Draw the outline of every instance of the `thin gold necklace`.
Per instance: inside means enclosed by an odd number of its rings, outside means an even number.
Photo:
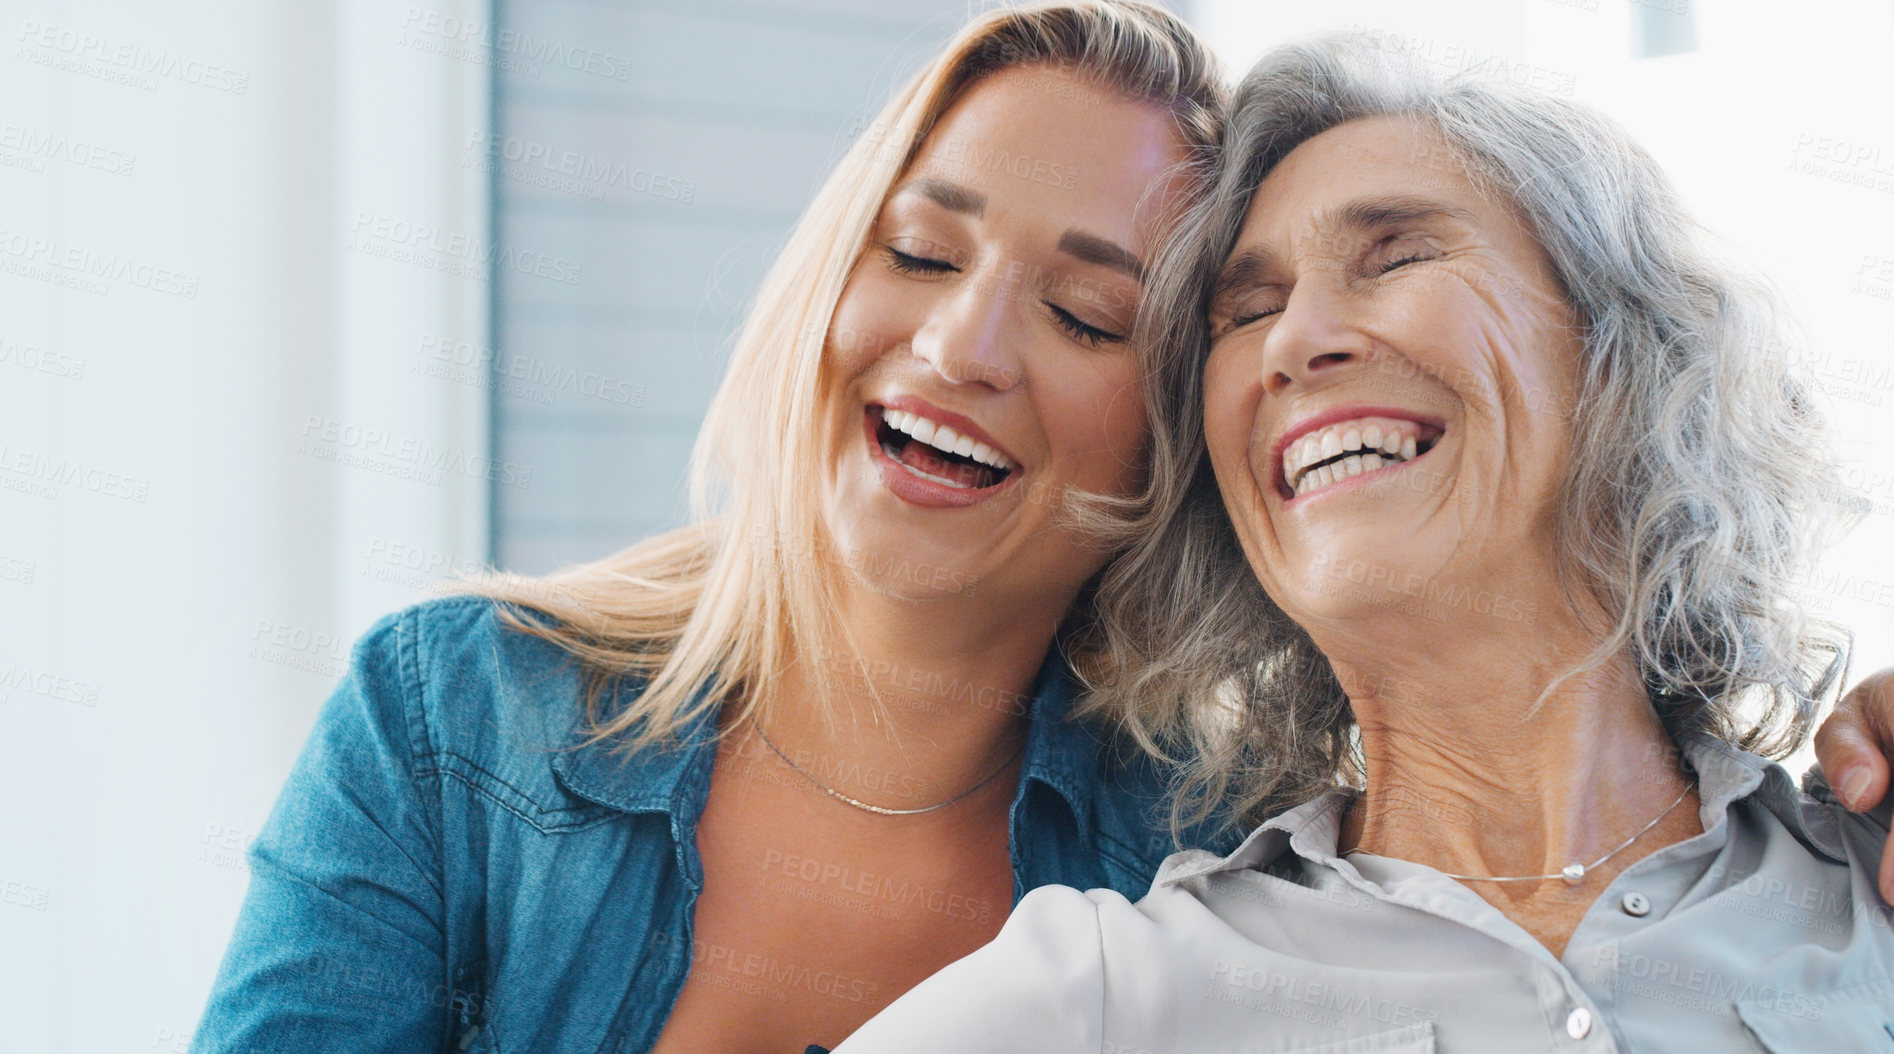
[[[1019,747],[991,772],[966,790],[936,804],[914,809],[892,809],[860,801],[830,786],[799,766],[771,741],[753,717],[750,722],[759,737],[786,765],[833,798],[860,809],[880,815],[899,816],[923,814],[943,808],[967,797],[983,787],[1004,772],[1025,750],[1025,738],[1021,740]]]
[[[1625,841],[1590,864],[1571,863],[1557,873],[1523,876],[1476,876],[1441,872],[1445,877],[1462,881],[1501,882],[1537,882],[1560,879],[1573,886],[1581,884],[1589,872],[1599,867],[1652,829],[1684,801],[1695,785],[1687,780],[1685,789],[1676,800],[1655,818]],[[1358,847],[1341,853],[1343,857],[1366,851]]]

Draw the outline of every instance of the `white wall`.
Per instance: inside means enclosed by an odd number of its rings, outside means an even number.
[[[536,467],[534,488],[497,490],[494,517],[496,558],[511,569],[534,573],[601,556],[685,520],[684,477],[690,448],[752,294],[796,218],[865,120],[966,20],[968,0],[747,0],[739,3],[615,5],[554,0],[500,0],[498,19],[526,39],[581,43],[593,61],[566,68],[521,54],[495,74],[497,130],[487,142],[459,152],[497,166],[496,209],[510,238],[577,265],[571,281],[509,273],[498,282],[493,350],[507,380],[495,394],[495,440],[502,455]]]
[[[0,1051],[184,1050],[247,881],[241,860],[355,634],[415,593],[433,565],[484,557],[486,483],[464,469],[486,453],[486,392],[414,371],[419,336],[444,329],[484,338],[486,278],[447,273],[456,234],[486,240],[485,177],[459,168],[442,132],[486,120],[486,67],[439,54],[425,27],[404,27],[405,5],[22,0],[0,16],[0,802]],[[395,224],[431,227],[450,251],[394,243]],[[443,0],[429,11],[484,10],[484,4]],[[405,247],[417,263],[376,254]],[[341,443],[320,442],[329,421]]]

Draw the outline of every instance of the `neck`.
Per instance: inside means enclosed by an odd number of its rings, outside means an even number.
[[[1372,650],[1340,637],[1323,645],[1349,693],[1361,731],[1367,787],[1346,818],[1343,847],[1414,861],[1457,876],[1555,875],[1571,863],[1591,864],[1650,822],[1690,784],[1628,658],[1560,682],[1597,644],[1575,621],[1530,627],[1530,633],[1480,627],[1483,632],[1417,634],[1413,627],[1377,633]],[[1614,856],[1582,886],[1594,895],[1608,876],[1663,844],[1695,833],[1695,811],[1678,808],[1660,826]],[[1502,886],[1475,883],[1471,887],[1497,904],[1540,895],[1569,896],[1562,884]],[[1390,650],[1389,640],[1420,640],[1425,646]]]
[[[815,663],[788,669],[758,719],[771,742],[803,769],[838,792],[886,808],[920,808],[951,798],[974,786],[1017,753],[1023,742],[1034,682],[1052,643],[1058,620],[1073,599],[1069,595],[1035,605],[1007,604],[1004,598],[952,597],[936,601],[876,593],[851,582],[842,588],[828,639],[833,644]],[[1007,792],[997,800],[1011,800],[1011,783],[995,779]]]

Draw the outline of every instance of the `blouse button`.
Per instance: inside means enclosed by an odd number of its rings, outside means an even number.
[[[1582,1039],[1588,1034],[1592,1023],[1592,1016],[1589,1010],[1582,1006],[1573,1010],[1568,1016],[1566,1023],[1566,1029],[1569,1036],[1574,1039]]]
[[[1637,892],[1629,892],[1624,895],[1621,902],[1622,910],[1628,915],[1635,917],[1643,917],[1648,915],[1651,910],[1651,904],[1647,897]]]

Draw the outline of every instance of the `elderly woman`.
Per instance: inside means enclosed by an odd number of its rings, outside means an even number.
[[[1155,743],[1198,742],[1197,804],[1303,802],[1264,821],[1235,853],[1174,855],[1137,905],[1110,891],[1040,890],[1027,897],[994,943],[915,989],[840,1048],[844,1051],[1894,1051],[1894,936],[1873,885],[1888,824],[1799,791],[1771,761],[1802,742],[1838,667],[1838,645],[1798,617],[1789,593],[1838,488],[1806,391],[1772,357],[1776,325],[1763,292],[1710,255],[1650,159],[1606,120],[1572,103],[1467,80],[1439,84],[1379,66],[1347,39],[1283,49],[1262,61],[1240,88],[1230,121],[1225,174],[1187,231],[1196,244],[1160,267],[1154,295],[1178,317],[1175,366],[1202,374],[1203,436],[1214,471],[1151,548],[1176,554],[1171,585],[1115,612],[1156,626],[1152,669],[1100,690],[1099,705],[1142,696],[1148,709],[1129,718]],[[1236,707],[1192,708],[1216,684]]]

